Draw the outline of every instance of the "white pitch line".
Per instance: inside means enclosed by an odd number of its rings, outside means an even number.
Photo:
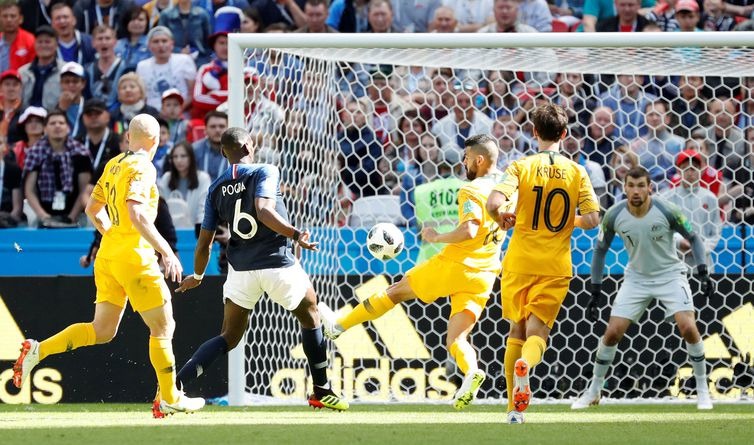
[[[36,413],[32,412],[14,413],[4,413],[0,418],[0,429],[43,428],[110,427],[190,425],[303,425],[414,424],[504,424],[505,416],[501,413],[448,413],[364,412],[344,413],[318,412],[308,413],[283,411],[279,412],[201,412],[190,415],[178,414],[162,420],[152,419],[149,412],[139,413],[96,412],[74,413]],[[651,423],[717,421],[754,421],[754,414],[712,413],[644,413],[640,414],[583,412],[579,413],[532,413],[526,415],[526,422],[532,424],[566,424],[647,422]]]

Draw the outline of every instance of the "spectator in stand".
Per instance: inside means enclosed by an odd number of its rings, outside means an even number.
[[[495,33],[504,33],[515,32],[519,33],[530,32],[538,32],[532,26],[519,22],[519,0],[494,0],[494,6],[493,11],[494,21],[487,25],[479,28],[476,32]]]
[[[65,62],[73,61],[83,66],[94,61],[95,54],[90,35],[81,32],[76,29],[77,22],[72,9],[68,4],[62,2],[53,4],[51,11],[52,26],[56,33],[58,42],[58,58]]]
[[[90,154],[92,162],[92,168],[93,172],[99,172],[109,160],[120,153],[120,138],[109,128],[110,118],[107,104],[101,98],[93,98],[87,100],[84,105],[83,112],[83,126],[85,131],[83,135],[78,139],[84,146]]]
[[[83,67],[79,64],[75,62],[68,62],[61,67],[60,76],[60,97],[58,102],[57,109],[66,112],[68,122],[71,127],[71,137],[78,138],[83,135],[84,129],[82,119],[84,103],[84,91],[86,87],[86,76]]]
[[[368,8],[369,0],[335,0],[330,4],[327,21],[327,25],[340,32],[349,33],[360,33],[369,31],[368,12]]]
[[[174,45],[173,34],[167,27],[159,26],[150,30],[147,38],[149,47],[154,57],[138,62],[136,73],[144,80],[146,88],[146,98],[147,104],[157,110],[161,107],[162,93],[171,88],[179,89],[184,98],[184,110],[191,109],[193,89],[196,76],[196,67],[191,56],[185,54],[173,52]]]
[[[487,80],[487,88],[488,94],[486,100],[487,107],[486,114],[492,119],[496,119],[502,116],[512,116],[518,110],[518,99],[513,89],[517,81],[513,72],[509,71],[489,71],[485,77]]]
[[[424,33],[430,31],[430,24],[434,16],[436,11],[442,4],[442,0],[392,0],[392,5],[394,16],[393,24],[399,32],[416,33]]]
[[[157,117],[160,112],[146,103],[146,93],[144,84],[140,76],[133,72],[122,75],[118,83],[118,96],[119,106],[112,112],[111,121],[113,130],[120,136],[124,135],[128,129],[130,121],[138,114],[145,113]]]
[[[117,91],[116,86],[120,77],[126,72],[126,65],[124,61],[116,55],[114,50],[116,42],[115,30],[107,25],[98,25],[93,32],[93,44],[97,52],[97,60],[88,65],[85,69],[89,84],[89,89],[92,96],[102,98],[106,103],[109,109],[114,109],[117,105]]]
[[[611,108],[614,112],[613,120],[619,132],[620,137],[626,141],[630,141],[638,137],[645,121],[643,112],[649,103],[653,102],[656,97],[643,91],[644,75],[620,74],[616,76],[616,81],[609,90],[600,95],[599,100],[601,105]]]
[[[455,15],[455,11],[451,8],[444,6],[440,6],[435,11],[430,27],[430,32],[447,33],[451,33],[458,32],[458,21]]]
[[[519,12],[518,18],[521,23],[528,25],[534,28],[539,32],[552,32],[552,22],[553,18],[549,8],[548,3],[544,0],[519,0],[518,10]]]
[[[475,32],[485,26],[494,22],[493,9],[493,4],[494,0],[443,0],[443,5],[454,10],[455,16],[458,21],[459,32]]]
[[[732,31],[736,25],[736,21],[732,16],[726,13],[726,3],[722,0],[704,0],[703,4],[704,8],[704,12],[702,15],[702,26],[705,31]]]
[[[683,153],[693,151],[700,154],[701,168],[700,185],[709,190],[716,196],[726,201],[728,197],[724,185],[722,173],[713,167],[709,166],[707,162],[709,155],[709,148],[703,136],[702,137],[690,139],[687,141],[685,150],[677,157],[676,164],[680,161]],[[681,182],[681,174],[677,171],[671,180],[672,187],[677,187]]]
[[[638,156],[627,146],[622,145],[617,147],[610,155],[609,163],[606,169],[609,173],[610,180],[608,184],[608,189],[609,205],[611,206],[620,201],[626,198],[623,188],[625,177],[628,171],[633,168],[639,166]]]
[[[603,210],[608,208],[609,198],[607,194],[607,183],[604,171],[603,166],[586,158],[583,152],[584,135],[582,129],[577,125],[573,125],[568,129],[568,134],[563,141],[563,147],[561,151],[563,155],[580,165],[585,169]]]
[[[246,0],[193,0],[193,4],[202,8],[206,11],[210,19],[211,30],[216,33],[216,23],[215,23],[217,11],[225,7],[233,7],[242,10],[249,8],[251,4]]]
[[[513,162],[526,156],[527,147],[524,138],[519,138],[519,127],[516,121],[509,115],[504,115],[499,117],[494,121],[491,134],[497,141],[499,150],[497,161],[497,168],[503,172]]]
[[[69,136],[70,131],[65,112],[57,110],[48,114],[45,121],[45,135],[28,151],[24,166],[24,192],[30,206],[38,218],[40,227],[75,226],[82,213],[87,198],[86,191],[91,178],[92,170],[90,154],[82,144]]]
[[[708,104],[711,124],[707,129],[707,138],[711,146],[711,153],[708,163],[717,169],[722,171],[724,177],[728,180],[732,180],[746,153],[746,148],[743,131],[734,124],[733,120],[736,114],[736,103],[731,99],[722,100],[713,98]]]
[[[675,18],[679,25],[678,31],[687,32],[694,32],[703,31],[697,25],[700,19],[699,6],[696,0],[678,0],[675,7]]]
[[[157,120],[160,127],[160,134],[158,144],[152,162],[156,169],[158,178],[162,176],[166,168],[169,168],[170,161],[169,154],[174,145],[170,141],[169,125],[165,120],[157,116]]]
[[[597,107],[594,111],[588,126],[588,136],[584,142],[583,149],[589,159],[603,166],[606,177],[610,175],[608,164],[608,159],[613,151],[619,146],[624,144],[618,137],[615,128],[612,109],[605,107]]]
[[[33,1],[26,0],[17,2],[21,7],[21,12],[23,19],[22,28],[29,32],[34,33],[41,26],[52,26],[51,13],[51,6],[55,4],[56,2],[44,0],[42,1]],[[69,5],[73,5],[74,0],[65,0]]]
[[[580,22],[583,17],[584,0],[560,0],[549,4],[550,11],[553,16],[571,26],[572,26]]]
[[[144,33],[145,35],[148,29],[159,25],[159,19],[162,12],[176,5],[178,0],[152,0],[149,1],[139,8],[143,8],[147,13],[148,21],[148,25],[145,30]]]
[[[669,180],[674,172],[675,157],[684,149],[684,140],[670,132],[668,128],[669,120],[667,103],[659,99],[652,102],[647,103],[643,111],[645,115],[647,134],[633,141],[631,147],[639,157],[640,165],[648,170],[653,184],[656,190],[661,190],[670,186]]]
[[[399,190],[394,190],[393,194],[400,194],[400,202],[401,214],[410,226],[416,227],[414,201],[414,193],[417,186],[428,182],[432,179],[425,174],[425,165],[432,160],[427,157],[428,153],[421,146],[420,135],[415,132],[424,128],[419,119],[416,119],[416,113],[413,113],[414,121],[414,128],[410,130],[405,136],[403,146],[401,152],[401,162],[403,169],[399,173],[400,177]]]
[[[371,78],[371,82],[367,88],[367,96],[363,97],[359,99],[362,108],[366,113],[371,122],[370,128],[374,131],[374,135],[380,143],[386,143],[391,132],[395,130],[398,120],[409,110],[415,108],[414,105],[394,93],[393,89],[389,85],[388,75],[378,70],[372,73]]]
[[[732,186],[729,190],[727,195],[734,199],[734,206],[730,218],[731,222],[736,223],[754,224],[754,127],[749,127],[746,131],[746,142],[747,150],[740,166],[736,171],[732,182]]]
[[[596,98],[591,94],[590,89],[584,78],[584,75],[580,73],[560,73],[555,77],[556,91],[551,98],[552,102],[563,107],[568,115],[570,124],[577,122],[584,126],[588,125],[592,112],[596,107]]]
[[[194,86],[194,104],[191,111],[191,118],[196,119],[203,119],[206,113],[217,108],[217,106],[227,101],[228,93],[228,73],[227,69],[228,53],[228,33],[239,32],[241,24],[242,11],[236,7],[227,6],[217,10],[215,21],[215,32],[208,38],[208,43],[214,52],[212,60],[198,69]]]
[[[25,221],[25,216],[23,212],[22,171],[16,163],[5,159],[8,156],[1,156],[6,149],[5,142],[0,139],[0,229],[15,227]]]
[[[680,76],[679,83],[679,97],[672,104],[673,114],[678,117],[679,124],[675,128],[675,133],[684,138],[690,137],[690,129],[701,127],[707,127],[709,124],[709,117],[707,111],[704,77],[694,76]]]
[[[159,25],[171,29],[174,45],[173,52],[190,56],[198,67],[210,61],[212,50],[207,44],[208,38],[212,33],[211,20],[207,11],[202,8],[192,5],[192,0],[178,0],[176,5],[160,13]]]
[[[735,16],[747,18],[752,18],[754,15],[754,4],[749,0],[729,0],[724,3],[724,12]],[[738,25],[733,29],[739,31],[752,30],[750,20],[746,20]],[[744,25],[748,22],[749,26]]]
[[[149,28],[149,17],[147,11],[139,7],[135,7],[123,15],[123,22],[122,27],[125,31],[124,36],[119,39],[115,47],[115,52],[123,61],[127,70],[131,71],[135,70],[137,65],[140,61],[145,60],[152,56],[148,47],[147,40],[147,32]]]
[[[344,167],[341,171],[341,181],[348,186],[356,198],[384,194],[383,183],[383,178],[377,168],[378,163],[382,156],[382,147],[367,123],[367,117],[361,104],[354,101],[349,101],[341,112],[342,130],[338,132],[337,138],[344,161]]]
[[[328,0],[306,0],[304,7],[305,25],[297,29],[295,32],[300,33],[337,33],[338,31],[326,24],[326,21],[328,17]]]
[[[168,140],[170,145],[173,146],[186,138],[187,133],[188,121],[183,118],[183,97],[177,89],[169,89],[164,92],[162,98],[162,107],[160,111],[160,117],[167,123],[169,132]]]
[[[166,171],[158,180],[159,195],[170,204],[170,200],[177,199],[184,201],[189,212],[188,218],[177,218],[181,215],[171,214],[178,228],[193,228],[198,229],[204,219],[204,206],[209,187],[212,182],[209,175],[205,172],[197,169],[197,163],[193,149],[190,143],[184,141],[177,144],[170,153],[170,163],[166,167]],[[185,220],[191,224],[188,225],[180,225]]]
[[[265,25],[258,10],[255,8],[250,7],[244,9],[240,28],[240,33],[261,33],[265,26]],[[216,25],[215,27],[215,32],[217,32]]]
[[[698,234],[705,247],[707,267],[711,270],[713,266],[711,254],[720,240],[722,224],[717,197],[710,191],[700,186],[700,173],[704,166],[703,156],[694,150],[686,150],[678,154],[676,164],[681,176],[680,186],[668,189],[659,195],[663,198],[679,207],[691,224],[694,233]],[[679,235],[675,235],[676,246],[680,254],[689,266],[695,264],[695,259],[691,257],[691,246],[688,240]]]
[[[216,179],[227,169],[229,165],[222,152],[220,143],[223,132],[228,128],[228,118],[225,113],[218,111],[211,111],[204,117],[206,137],[194,143],[194,152],[199,170],[206,172],[210,177],[213,182]]]
[[[474,100],[478,93],[476,84],[470,81],[454,83],[455,97],[455,102],[449,114],[434,125],[431,130],[438,140],[443,151],[452,150],[462,151],[465,141],[470,135],[479,134],[490,134],[492,127],[492,120],[475,107]]]
[[[24,129],[19,123],[19,118],[23,111],[22,104],[22,79],[16,70],[6,70],[0,74],[0,139],[9,146],[13,145],[18,141],[24,138]]]
[[[302,27],[306,25],[306,17],[304,11],[305,0],[253,0],[249,6],[257,9],[261,15],[262,21],[266,26],[278,23],[285,23],[288,29],[292,29]]]
[[[601,21],[617,15],[616,10],[615,0],[584,0],[583,11],[583,31],[588,32],[595,32],[597,23]],[[641,7],[640,14],[644,15],[643,11],[655,5],[655,0],[641,0]],[[651,21],[657,21],[647,17],[645,17]]]
[[[370,0],[368,6],[368,12],[369,32],[374,33],[390,33],[401,32],[393,24],[393,10],[390,0]]]
[[[736,123],[738,127],[743,129],[754,126],[754,76],[749,76],[741,78],[741,83],[739,91],[740,109]]]
[[[14,1],[10,2],[6,2],[0,3],[0,73],[10,69],[17,70],[22,66],[33,61],[35,54],[35,49],[34,45],[35,39],[33,34],[21,28],[23,18],[21,14],[21,6]]]
[[[420,138],[427,130],[426,122],[419,116],[417,110],[409,110],[406,114],[399,119],[397,129],[392,133],[390,143],[394,148],[396,158],[392,169],[399,173],[405,173],[418,155],[414,152],[418,150],[421,144]]]
[[[74,9],[79,32],[91,35],[97,26],[106,25],[116,30],[118,35],[124,33],[126,29],[121,29],[122,18],[134,5],[131,0],[77,0]]]
[[[678,0],[660,0],[652,10],[646,16],[647,19],[657,24],[663,32],[670,32],[677,31],[679,27],[678,21],[676,20],[675,13],[675,7]]]
[[[596,27],[596,32],[642,32],[647,23],[647,19],[638,13],[641,5],[641,0],[615,0],[615,7],[617,15],[598,21]]]
[[[15,161],[18,166],[23,169],[27,151],[44,135],[44,121],[48,113],[44,108],[31,106],[26,108],[19,118],[19,123],[24,129],[25,137],[16,143],[13,149]]]

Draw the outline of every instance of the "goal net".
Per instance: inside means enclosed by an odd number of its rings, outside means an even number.
[[[604,209],[623,197],[621,181],[629,167],[640,164],[650,170],[656,192],[679,199],[707,247],[718,290],[710,300],[694,297],[714,399],[736,400],[753,396],[754,310],[751,224],[754,219],[754,69],[751,33],[650,33],[627,35],[347,35],[231,35],[230,125],[247,127],[258,141],[257,161],[277,164],[281,171],[281,189],[293,224],[312,231],[321,251],[301,256],[320,298],[334,308],[349,308],[401,277],[409,268],[438,250],[417,240],[418,228],[426,224],[450,231],[457,216],[456,193],[464,174],[461,165],[463,139],[475,133],[491,134],[500,144],[499,169],[537,149],[528,114],[537,104],[550,100],[567,108],[571,125],[561,151],[586,167]],[[378,320],[352,329],[331,344],[330,377],[336,391],[353,401],[449,401],[461,380],[444,346],[450,303],[442,298],[435,304],[411,303],[400,305]],[[245,344],[230,355],[229,394],[231,404],[301,402],[311,386],[296,319],[266,298],[254,310]],[[590,378],[597,344],[606,327],[609,306],[594,323],[585,314],[591,255],[597,231],[575,231],[573,243],[574,279],[550,338],[543,362],[532,371],[535,398],[564,401],[581,393]],[[674,325],[663,321],[663,309],[653,303],[639,324],[632,326],[622,342],[602,394],[612,399],[693,398],[693,379],[684,344]],[[495,402],[505,398],[503,359],[508,323],[502,319],[498,285],[470,339],[488,376],[479,396]],[[377,222],[393,222],[406,232],[406,251],[387,262],[371,258],[365,243],[368,227]],[[628,258],[617,236],[607,260],[605,288],[612,301]],[[694,167],[702,187],[683,185]]]

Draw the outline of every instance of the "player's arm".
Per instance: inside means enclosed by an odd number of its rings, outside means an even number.
[[[667,203],[667,208],[664,212],[669,221],[671,229],[675,231],[689,241],[694,259],[695,265],[695,275],[700,283],[700,291],[707,298],[711,297],[714,291],[714,287],[710,277],[706,261],[706,251],[704,243],[701,239],[693,230],[690,223],[681,210],[671,203]],[[659,208],[665,209],[664,205]]]
[[[588,318],[594,321],[598,318],[599,311],[599,307],[602,303],[602,287],[603,271],[606,255],[615,236],[614,226],[614,222],[619,211],[614,205],[606,214],[599,231],[597,243],[593,253],[591,268],[591,298],[587,307],[586,313]]]
[[[481,223],[483,219],[484,205],[465,185],[459,191],[458,195],[459,223],[453,231],[445,233],[437,233],[434,228],[428,227],[423,228],[421,232],[422,239],[429,242],[450,243],[457,243],[472,239],[477,235]]]
[[[518,188],[519,184],[519,166],[516,160],[506,169],[501,181],[490,193],[485,206],[486,210],[490,216],[498,225],[502,230],[507,230],[515,225],[515,213],[505,211],[510,198]]]
[[[586,171],[583,167],[579,166],[580,176],[580,180],[578,204],[580,215],[576,215],[574,222],[575,227],[587,230],[592,229],[598,226],[600,221],[599,214],[600,208],[598,199],[595,193],[590,180]]]
[[[307,231],[301,231],[297,229],[285,220],[275,209],[276,203],[276,199],[257,197],[255,203],[258,220],[275,232],[281,235],[291,239],[299,244],[302,248],[310,250],[317,250],[318,243],[313,243],[309,241],[310,233]]]
[[[111,221],[105,208],[106,204],[106,199],[100,182],[98,181],[94,187],[85,208],[85,213],[98,232],[103,235],[111,228]]]

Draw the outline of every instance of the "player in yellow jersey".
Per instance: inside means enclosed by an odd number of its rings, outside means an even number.
[[[568,118],[562,107],[552,104],[537,107],[532,114],[534,133],[539,149],[538,153],[513,162],[506,170],[502,181],[490,194],[486,206],[489,213],[502,228],[507,228],[513,223],[515,227],[503,261],[501,287],[503,315],[511,324],[504,360],[508,398],[508,423],[521,423],[531,397],[529,373],[542,359],[548,337],[567,292],[572,274],[571,251],[571,235],[575,227],[590,229],[599,224],[599,205],[585,169],[559,153],[560,144],[566,135]],[[507,201],[517,191],[518,195],[515,214],[506,211]]]
[[[446,341],[448,351],[464,374],[463,383],[455,395],[454,405],[456,409],[463,409],[471,403],[486,377],[485,373],[478,368],[476,352],[468,340],[468,336],[486,305],[500,267],[500,247],[504,234],[485,211],[485,204],[492,187],[499,182],[501,173],[496,168],[498,149],[492,138],[485,135],[475,135],[466,140],[464,162],[469,182],[461,187],[458,194],[459,223],[453,231],[446,233],[438,233],[432,228],[422,228],[421,237],[428,242],[448,243],[445,248],[425,262],[409,270],[403,278],[386,290],[369,297],[348,313],[337,318],[331,309],[323,303],[318,304],[326,336],[334,340],[344,331],[358,324],[380,317],[401,302],[417,298],[426,303],[431,303],[441,297],[450,295],[451,310]]]
[[[47,356],[69,351],[80,347],[109,342],[116,334],[127,300],[140,315],[150,330],[149,356],[156,373],[159,386],[160,410],[165,413],[197,411],[204,406],[204,399],[186,397],[175,386],[175,363],[172,347],[172,337],[175,325],[172,314],[171,295],[157,263],[155,250],[162,256],[165,277],[177,282],[181,279],[182,267],[166,240],[158,233],[154,225],[158,199],[155,169],[151,162],[158,144],[160,128],[156,119],[146,114],[139,114],[131,120],[127,134],[129,150],[108,161],[103,174],[95,186],[86,208],[86,214],[103,237],[94,265],[94,273],[97,292],[93,322],[73,324],[51,337],[41,342],[30,339],[24,341],[19,359],[14,366],[14,384],[20,388],[27,379],[32,369]]]

